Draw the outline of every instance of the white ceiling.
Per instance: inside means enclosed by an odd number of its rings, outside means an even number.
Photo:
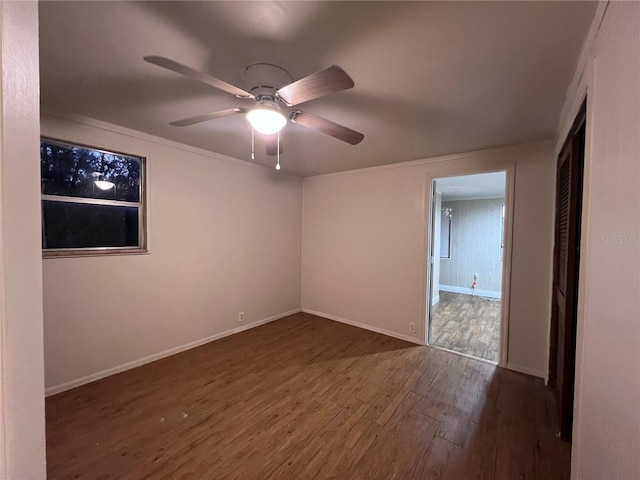
[[[488,173],[450,177],[436,179],[436,191],[442,194],[442,201],[448,201],[477,199],[488,198],[501,198],[505,197],[505,190],[506,172],[492,172]]]
[[[71,2],[40,2],[42,106],[87,116],[245,160],[250,161],[250,128],[243,116],[229,117],[190,127],[171,127],[169,121],[216,110],[247,105],[245,101],[142,61],[143,55],[163,55],[244,88],[240,74],[247,65],[258,62],[275,63],[285,68],[297,79],[333,64],[341,66],[355,81],[355,88],[306,103],[302,108],[364,133],[366,139],[355,147],[299,125],[288,124],[283,131],[283,170],[303,176],[406,161],[552,137],[582,42],[595,11],[595,2]],[[258,145],[256,162],[271,166],[276,162]]]

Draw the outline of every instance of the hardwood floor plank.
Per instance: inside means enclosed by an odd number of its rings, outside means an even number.
[[[414,391],[419,393],[428,399],[421,413],[443,423],[447,418],[448,412],[454,399],[456,390],[462,379],[461,373],[466,365],[470,360],[466,358],[444,352],[439,352],[437,356],[437,361],[431,364],[425,373],[418,382]]]
[[[339,457],[335,467],[324,469],[314,478],[321,479],[329,479],[340,480],[352,478],[358,478],[357,467],[362,458],[380,434],[381,428],[378,424],[364,417],[354,426],[353,433],[342,445],[338,444],[333,446],[331,456]]]
[[[455,457],[460,452],[461,448],[441,438],[435,436],[429,444],[427,449],[422,457],[417,460],[416,467],[412,478],[424,480],[439,480],[445,478],[451,478],[456,467]]]
[[[465,364],[452,399],[443,409],[441,425],[438,431],[439,436],[459,446],[463,446],[472,422],[477,419],[484,406],[484,400],[487,396],[487,381],[491,376],[487,376],[488,370],[496,370],[489,365],[469,359]]]
[[[481,423],[471,422],[464,443],[464,447],[458,447],[452,450],[452,467],[448,478],[459,480],[489,480],[495,478],[497,455],[496,438],[497,412],[490,411],[486,413]]]
[[[388,393],[384,408],[376,418],[376,422],[380,425],[384,426],[388,422],[398,409],[406,395],[411,391],[411,387],[415,384],[420,375],[420,371],[414,370],[409,372],[404,383],[394,394]]]
[[[322,429],[317,432],[317,439],[314,443],[310,458],[296,475],[301,478],[319,478],[323,473],[327,474],[336,469],[345,456],[350,456],[349,450],[336,451],[335,446],[348,444],[358,440],[361,433],[358,429],[359,422],[363,419],[369,406],[363,403],[359,406],[354,408],[343,408],[337,416]]]
[[[435,420],[419,413],[419,409],[414,408],[425,398],[413,392],[409,392],[405,397],[394,414],[394,421],[390,420],[382,430],[378,437],[355,467],[361,478],[389,478],[408,479],[415,478],[415,472],[437,430],[439,423]]]

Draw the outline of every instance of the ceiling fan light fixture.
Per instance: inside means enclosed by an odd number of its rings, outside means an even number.
[[[271,135],[277,133],[286,125],[287,121],[286,117],[276,110],[265,108],[257,108],[249,111],[246,115],[247,119],[254,129],[258,132],[265,135]]]

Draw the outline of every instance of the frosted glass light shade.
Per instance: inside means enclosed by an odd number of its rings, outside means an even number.
[[[260,133],[266,135],[274,134],[280,131],[285,125],[287,121],[284,116],[276,110],[261,108],[250,110],[246,115],[247,119],[254,129]]]
[[[116,185],[112,182],[101,180],[95,180],[94,182],[97,187],[101,190],[105,190],[103,191],[109,190],[115,186]]]

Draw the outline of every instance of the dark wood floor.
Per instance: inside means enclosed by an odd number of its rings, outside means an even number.
[[[500,330],[500,300],[491,298],[440,291],[440,301],[432,308],[430,344],[454,351],[497,362]]]
[[[102,380],[47,399],[47,462],[49,479],[87,478],[94,479],[435,479],[568,479],[570,446],[555,437],[554,400],[540,380],[440,350],[420,346],[305,314],[298,314]]]

